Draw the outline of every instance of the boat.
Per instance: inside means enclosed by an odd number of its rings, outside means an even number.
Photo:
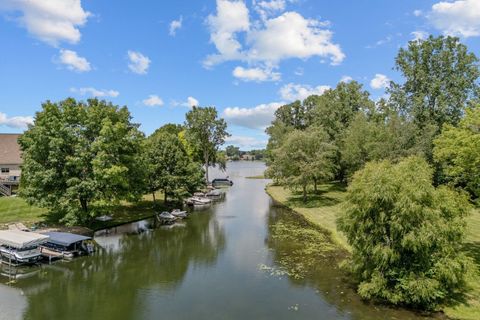
[[[179,209],[175,209],[170,213],[174,216],[178,218],[182,218],[182,219],[187,217],[188,216],[188,212],[186,211],[182,211]]]
[[[157,214],[157,218],[160,223],[165,224],[170,224],[174,223],[177,219],[177,217],[176,217],[169,212],[164,211],[163,213]]]
[[[225,195],[225,193],[218,189],[213,189],[209,191],[205,194],[206,197],[211,199],[216,200],[222,199]]]
[[[40,245],[48,241],[49,236],[37,233],[17,230],[2,230],[0,233],[0,255],[3,262],[12,265],[34,264],[41,259],[41,254]]]
[[[49,236],[48,241],[42,244],[41,247],[42,256],[49,258],[63,258],[70,259],[76,256],[92,252],[93,246],[87,242],[93,238],[72,233],[58,232],[46,232],[42,234]]]
[[[212,200],[205,197],[195,196],[193,196],[185,200],[188,205],[195,205],[193,206],[202,205],[206,205],[211,204]]]
[[[217,178],[212,180],[212,185],[213,187],[222,186],[233,186],[233,181],[232,181],[227,178]]]

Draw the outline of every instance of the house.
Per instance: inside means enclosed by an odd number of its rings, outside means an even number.
[[[9,196],[17,191],[21,174],[21,166],[22,162],[20,146],[19,147],[18,140],[21,134],[0,134],[0,196]]]

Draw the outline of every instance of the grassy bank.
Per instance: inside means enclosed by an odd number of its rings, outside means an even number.
[[[331,235],[333,241],[338,245],[350,251],[351,249],[348,244],[344,235],[336,228],[336,219],[341,213],[343,200],[345,200],[346,190],[344,186],[340,184],[329,184],[320,186],[317,194],[310,194],[307,203],[302,202],[302,195],[293,193],[287,189],[280,186],[269,185],[266,192],[275,200],[301,214],[308,220],[318,225],[328,231]],[[475,272],[468,280],[471,289],[468,293],[463,301],[450,306],[445,306],[443,310],[447,316],[453,319],[480,319],[480,209],[475,209],[467,219],[467,240],[465,246],[466,253],[473,259]]]
[[[21,197],[0,197],[0,229],[5,229],[11,223],[16,223],[20,222],[28,226],[38,224],[56,227],[55,223],[52,223],[47,215],[48,210],[28,205]],[[112,208],[108,213],[113,219],[106,222],[95,221],[87,227],[95,230],[118,225],[147,218],[152,216],[154,212],[152,195],[146,195],[142,200],[137,203],[122,203]],[[156,195],[157,201],[157,206],[156,210],[161,210],[166,208],[163,201],[163,194],[159,193]]]
[[[345,186],[338,184],[319,185],[317,194],[310,194],[307,203],[302,202],[302,193],[295,194],[283,187],[271,185],[267,186],[267,192],[272,198],[304,216],[308,220],[320,226],[328,231],[331,235],[333,241],[350,252],[350,248],[344,235],[337,230],[336,224],[336,220],[341,211],[341,205],[345,197]]]

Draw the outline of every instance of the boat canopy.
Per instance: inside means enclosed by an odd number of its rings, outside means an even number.
[[[42,234],[44,234],[50,237],[49,238],[47,242],[52,243],[58,245],[67,247],[75,243],[91,239],[91,237],[84,236],[70,233],[58,232],[46,232]]]
[[[19,230],[0,230],[0,245],[3,245],[15,248],[20,249],[37,246],[48,241],[49,237],[48,235],[39,234],[39,233],[21,231]]]

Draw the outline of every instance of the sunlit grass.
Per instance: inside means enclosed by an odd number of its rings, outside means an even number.
[[[341,206],[345,196],[345,187],[340,184],[319,185],[317,194],[310,194],[306,203],[302,202],[302,194],[294,194],[289,190],[280,186],[275,186],[271,185],[267,187],[267,191],[274,199],[296,211],[304,215],[306,219],[320,226],[330,232],[333,241],[342,247],[350,251],[350,248],[344,235],[337,230],[336,220],[341,212]]]

